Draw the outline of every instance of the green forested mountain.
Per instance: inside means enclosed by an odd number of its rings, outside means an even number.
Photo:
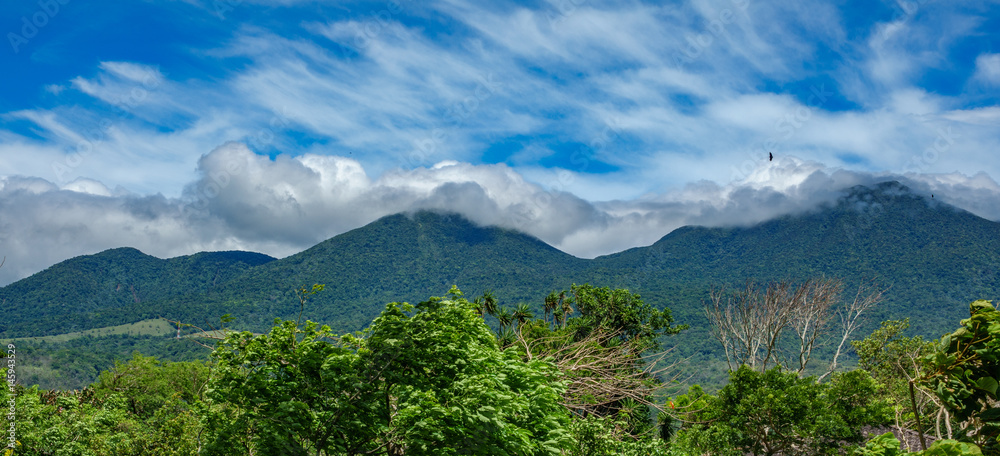
[[[332,238],[298,254],[255,268],[226,284],[220,294],[228,299],[223,310],[261,329],[269,328],[275,316],[296,316],[301,306],[293,290],[316,283],[326,284],[325,291],[312,297],[302,317],[329,324],[337,331],[353,331],[362,328],[383,309],[386,303],[394,301],[418,302],[423,297],[442,293],[457,283],[467,294],[480,294],[487,290],[495,290],[503,305],[538,298],[540,291],[569,286],[589,262],[562,252],[532,237],[514,231],[492,227],[479,227],[457,215],[422,212],[410,216],[396,215],[385,217],[366,226]]]
[[[695,333],[701,318],[701,303],[711,287],[737,284],[747,279],[797,279],[822,274],[843,278],[851,286],[869,278],[892,287],[879,313],[872,320],[910,316],[915,331],[934,337],[963,315],[970,300],[996,298],[1000,289],[1000,224],[914,194],[896,182],[850,189],[837,203],[749,227],[717,228],[683,227],[651,245],[589,260],[573,257],[524,234],[505,229],[479,227],[459,216],[426,212],[390,216],[328,240],[298,254],[279,260],[247,252],[205,253],[162,261],[132,249],[117,249],[69,260],[0,290],[4,317],[0,323],[0,338],[46,335],[126,323],[159,316],[200,324],[228,313],[237,318],[235,325],[263,332],[276,317],[295,317],[300,309],[294,289],[322,282],[327,288],[308,302],[302,317],[329,324],[338,332],[362,329],[390,301],[413,301],[445,292],[453,283],[471,296],[493,289],[503,306],[527,300],[540,312],[541,300],[548,292],[584,282],[636,290],[653,306],[669,306],[680,323],[691,323]]]
[[[72,258],[0,289],[1,312],[3,317],[0,321],[0,337],[36,336],[71,332],[138,321],[131,319],[147,309],[149,303],[169,303],[187,295],[212,296],[221,284],[228,282],[251,268],[273,261],[273,257],[253,252],[206,252],[164,260],[147,255],[133,248],[116,248],[96,254]]]
[[[204,253],[162,261],[133,249],[115,249],[70,260],[0,289],[0,301],[6,299],[4,326],[0,326],[0,338],[46,335],[121,324],[159,316],[199,324],[229,313],[237,318],[237,324],[257,331],[269,328],[274,318],[296,316],[300,306],[294,290],[317,283],[326,284],[326,291],[312,298],[302,317],[328,323],[339,331],[356,331],[368,323],[390,301],[424,299],[458,283],[471,294],[493,289],[505,304],[537,298],[539,291],[568,287],[589,262],[562,252],[530,236],[504,229],[478,227],[460,216],[423,212],[412,215],[390,215],[366,226],[329,239],[305,251],[280,260],[247,252]],[[227,263],[208,264],[190,261],[204,255],[231,260]]]
[[[749,278],[761,280],[802,279],[820,274],[841,278],[847,283],[845,298],[862,281],[873,280],[889,289],[886,300],[872,320],[911,318],[915,332],[937,338],[951,323],[966,316],[968,301],[1000,298],[1000,223],[989,221],[962,210],[914,194],[897,182],[886,182],[873,188],[854,187],[833,205],[816,208],[810,213],[787,216],[747,228],[681,227],[649,247],[637,248],[595,259],[594,275],[616,286],[631,286],[653,302],[682,298],[674,307],[680,318],[686,316],[691,294],[722,285],[735,286]],[[692,316],[700,316],[700,303],[696,303]]]

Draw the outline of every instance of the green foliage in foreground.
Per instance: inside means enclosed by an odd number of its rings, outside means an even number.
[[[404,303],[392,303],[360,336],[335,337],[328,328],[309,323],[302,330],[293,322],[280,322],[268,335],[232,334],[215,350],[219,368],[208,393],[210,401],[208,454],[387,454],[432,455],[464,454],[557,455],[572,442],[565,428],[570,417],[558,401],[564,385],[557,381],[555,367],[546,361],[522,362],[517,352],[500,350],[494,336],[470,303],[454,288],[448,298],[433,298],[414,307]]]
[[[854,449],[850,456],[902,456],[906,455],[923,456],[974,456],[983,454],[979,447],[973,444],[947,439],[935,441],[927,450],[916,452],[907,452],[900,449],[902,443],[891,433],[887,433],[869,440],[864,447]]]
[[[931,344],[917,337],[909,338],[899,335],[908,325],[908,321],[888,321],[864,340],[852,342],[859,355],[859,365],[873,374],[887,389],[886,397],[895,405],[897,424],[941,438],[931,454],[964,454],[962,448],[974,448],[987,454],[998,454],[997,436],[1000,432],[1000,409],[996,409],[1000,366],[1000,314],[989,301],[979,300],[970,305],[970,318],[961,320],[961,327]],[[897,454],[881,452],[879,444],[891,446],[890,437],[884,436],[870,441],[868,454]],[[955,437],[959,441],[951,441],[942,437]]]
[[[518,345],[503,348],[476,308],[454,288],[446,298],[433,298],[416,306],[391,302],[364,332],[339,337],[315,323],[278,322],[268,334],[231,333],[216,346],[212,362],[172,363],[138,355],[100,375],[96,383],[82,391],[64,392],[16,388],[16,448],[9,455],[64,454],[70,455],[167,454],[307,454],[339,455],[362,454],[480,454],[596,456],[666,454],[666,442],[628,433],[638,422],[647,421],[647,409],[631,400],[620,401],[606,418],[574,416],[564,402],[569,381],[548,356],[531,356]],[[655,310],[625,291],[582,286],[574,288],[574,299],[583,302],[575,317],[563,320],[565,333],[588,337],[588,332],[608,330],[625,338],[607,346],[608,350],[636,341],[638,347],[652,347],[657,335],[677,332],[667,311]],[[527,315],[519,319],[516,338],[526,337],[521,330],[539,323]],[[570,376],[580,383],[590,374],[578,373]],[[0,400],[10,399],[4,390]]]
[[[997,439],[1000,434],[1000,409],[996,408],[1000,375],[1000,314],[989,301],[980,300],[970,304],[970,318],[961,320],[962,326],[950,334],[943,336],[934,352],[926,356],[925,361],[930,367],[923,379],[948,409],[952,411],[956,419],[964,424],[960,434],[972,435],[977,443],[988,448],[998,447]]]
[[[16,448],[5,455],[109,455],[136,456],[153,454],[166,455],[191,455],[197,451],[197,435],[201,429],[197,412],[201,394],[209,374],[209,366],[199,362],[161,363],[152,358],[137,356],[130,361],[102,374],[101,378],[93,387],[78,391],[59,392],[15,387],[16,404]],[[0,400],[6,404],[10,397],[10,391],[2,389]],[[0,420],[7,430],[10,425],[4,418]]]
[[[794,373],[775,368],[759,373],[745,365],[730,374],[730,382],[714,397],[703,393],[700,388],[693,387],[688,394],[677,398],[675,406],[680,409],[679,419],[684,423],[675,440],[676,449],[686,454],[717,454],[721,455],[806,453],[811,454],[835,454],[844,443],[858,443],[862,441],[861,426],[872,424],[884,424],[890,420],[891,410],[886,403],[878,399],[878,386],[865,371],[855,371],[837,374],[829,384],[816,383],[815,377],[800,378]]]
[[[574,442],[570,451],[564,454],[575,456],[665,456],[669,454],[669,444],[663,440],[647,438],[636,438],[621,431],[630,423],[622,423],[620,419],[612,417],[603,417],[589,416],[585,418],[578,417],[570,423],[569,428]]]
[[[897,336],[906,325],[905,321],[886,322],[870,336],[853,344],[858,350],[862,367],[869,369],[898,390],[901,384],[899,377],[910,379],[911,400],[915,400],[913,389],[928,388],[938,402],[940,409],[917,405],[917,413],[929,418],[928,408],[939,417],[943,411],[949,427],[954,424],[960,428],[954,434],[959,440],[945,439],[938,440],[926,450],[912,454],[927,455],[964,455],[999,454],[997,438],[1000,433],[1000,411],[997,407],[1000,372],[1000,314],[989,301],[979,300],[970,304],[970,318],[960,320],[961,327],[932,344],[926,344],[918,338],[903,338]],[[911,454],[899,450],[899,441],[889,433],[870,440],[864,448],[858,449],[852,454],[862,456]]]
[[[648,375],[641,357],[644,348],[655,349],[657,336],[679,332],[668,312],[652,311],[632,292],[585,286],[572,288],[573,302],[556,299],[541,321],[522,313],[498,336],[484,323],[487,301],[468,302],[456,287],[447,295],[417,304],[390,303],[365,331],[339,337],[324,325],[279,320],[268,334],[231,333],[215,347],[212,362],[165,362],[139,355],[102,373],[93,385],[80,391],[63,392],[24,388],[0,389],[0,404],[16,403],[16,447],[0,452],[3,456],[40,455],[375,455],[501,455],[618,456],[811,454],[904,455],[894,437],[883,434],[864,443],[861,428],[900,419],[891,376],[912,376],[916,384],[930,385],[955,422],[964,426],[957,440],[939,440],[918,456],[996,454],[991,427],[995,410],[1000,314],[986,301],[976,301],[962,327],[937,344],[930,356],[923,341],[898,336],[906,322],[890,322],[857,344],[865,368],[835,374],[827,384],[776,368],[761,373],[744,367],[730,373],[729,383],[713,396],[696,385],[666,404],[657,426],[650,416],[655,378]],[[906,364],[891,360],[897,349],[906,355]],[[3,430],[10,425],[5,414],[0,417]],[[513,334],[510,346],[498,342]],[[923,363],[913,364],[916,354],[923,356]],[[601,399],[600,391],[617,391]]]

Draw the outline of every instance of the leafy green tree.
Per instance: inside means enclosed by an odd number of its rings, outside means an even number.
[[[519,303],[515,308],[512,314],[512,319],[517,322],[517,330],[520,331],[521,326],[523,326],[527,321],[531,320],[534,316],[527,303]]]
[[[847,428],[848,436],[845,440],[852,442],[859,442],[863,440],[862,427],[870,425],[881,425],[889,423],[892,419],[894,410],[892,401],[886,398],[884,392],[884,387],[878,382],[865,370],[856,369],[850,371],[834,374],[830,382],[825,385],[824,395],[826,399],[826,406],[843,420]]]
[[[836,375],[829,384],[816,383],[815,377],[800,378],[795,372],[785,372],[776,367],[761,373],[745,365],[730,374],[730,382],[714,397],[705,395],[698,389],[690,391],[687,397],[677,398],[684,412],[678,416],[687,424],[677,435],[675,443],[679,450],[698,453],[771,455],[778,454],[821,454],[833,452],[845,442],[858,442],[862,440],[861,427],[870,424],[882,424],[890,419],[887,404],[874,401],[877,384],[863,371]]]
[[[594,417],[603,419],[601,426],[613,426],[613,435],[628,435],[631,440],[643,440],[655,434],[655,423],[650,420],[652,409],[659,407],[655,402],[656,393],[662,386],[662,376],[675,366],[656,364],[662,353],[654,353],[660,348],[659,339],[662,335],[676,334],[686,326],[675,326],[669,310],[659,310],[642,301],[639,295],[624,289],[599,288],[587,284],[573,286],[569,292],[551,293],[546,299],[546,305],[554,310],[555,321],[552,326],[546,320],[527,322],[519,327],[515,347],[522,352],[525,359],[551,359],[559,369],[560,377],[567,385],[561,401],[577,418]],[[567,318],[572,312],[572,302],[579,306],[575,317]],[[506,344],[505,332],[501,332],[501,342]],[[591,429],[583,424],[579,429]]]
[[[924,341],[920,336],[912,337],[906,337],[902,335],[909,326],[909,318],[902,320],[892,320],[882,322],[880,327],[860,341],[852,341],[851,344],[857,354],[859,367],[869,372],[874,377],[881,380],[896,378],[910,379],[918,377],[921,369],[921,358],[932,349],[931,343]]]
[[[554,318],[555,324],[561,328],[565,328],[567,320],[573,314],[572,299],[567,297],[565,291],[561,291],[558,296],[558,299],[554,313]]]
[[[940,402],[931,391],[921,387],[920,383],[914,383],[916,393],[911,400],[910,391],[911,382],[921,376],[925,370],[924,356],[933,350],[933,343],[924,340],[919,336],[912,337],[902,336],[909,326],[909,319],[885,321],[868,336],[859,341],[850,342],[858,356],[859,367],[867,372],[882,385],[881,395],[893,405],[896,424],[902,428],[917,429],[917,421],[913,411],[914,402],[921,416],[940,415],[940,422],[948,418],[940,413]],[[943,437],[941,429],[947,430],[947,423],[943,425],[936,426],[938,439]]]
[[[433,298],[414,307],[392,302],[365,333],[363,348],[359,353],[368,366],[386,366],[378,383],[378,396],[387,402],[380,417],[381,438],[391,448],[405,449],[407,455],[470,454],[556,454],[571,441],[564,428],[568,420],[566,410],[558,403],[563,387],[552,364],[541,360],[523,361],[515,351],[501,352],[493,334],[457,289],[453,288],[448,298]]]
[[[510,309],[504,308],[500,308],[495,315],[498,320],[500,330],[502,333],[504,329],[509,328],[514,320],[514,316]]]
[[[677,334],[688,325],[672,326],[673,319],[669,309],[659,310],[642,301],[641,296],[626,289],[612,289],[608,287],[595,287],[588,284],[571,286],[572,302],[576,304],[580,316],[572,320],[572,328],[577,334],[577,340],[583,339],[592,332],[600,329],[618,334],[617,338],[623,340],[634,340],[643,344],[648,349],[659,349],[659,336],[664,335]]]
[[[493,316],[496,316],[498,309],[498,303],[493,291],[488,289],[481,297],[483,305],[483,309],[485,314]]]
[[[360,359],[355,351],[338,343],[328,327],[309,322],[301,329],[292,320],[277,323],[270,333],[260,336],[245,332],[229,334],[213,352],[217,367],[207,395],[214,405],[206,410],[204,416],[210,432],[206,449],[212,454],[235,454],[240,447],[245,453],[289,454],[328,453],[355,454],[370,446],[369,434],[374,426],[374,415],[370,401],[372,389],[359,374]]]
[[[553,315],[559,305],[559,299],[555,292],[551,292],[550,294],[545,297],[543,306],[544,312],[544,322],[548,324],[549,317]]]
[[[711,451],[712,455],[729,456],[736,456],[744,454],[737,450],[735,439],[736,435],[723,426],[715,425],[714,413],[718,398],[706,393],[699,384],[690,386],[687,393],[668,400],[669,408],[664,414],[673,417],[669,420],[661,419],[671,425],[674,421],[680,425],[678,430],[661,430],[661,434],[672,434],[671,447],[674,454],[702,454]]]
[[[932,353],[925,357],[928,369],[921,379],[932,390],[959,422],[965,423],[959,435],[969,435],[988,452],[1000,451],[997,439],[1000,434],[1000,408],[996,407],[1000,383],[1000,314],[990,301],[980,300],[970,303],[970,318],[961,320],[961,327],[953,332],[942,337]]]
[[[505,349],[511,346],[517,342],[518,338],[517,334],[514,330],[509,328],[506,328],[498,332],[497,337],[498,343],[501,348]]]
[[[980,448],[975,445],[954,440],[944,439],[935,441],[933,445],[924,451],[914,452],[907,452],[901,449],[901,443],[891,432],[869,439],[864,447],[856,448],[851,451],[851,456],[902,456],[906,455],[921,456],[977,456],[983,454]]]
[[[559,402],[563,386],[552,363],[539,360],[524,362],[516,352],[499,350],[496,339],[473,305],[454,287],[447,298],[433,298],[414,307],[405,303],[390,303],[369,328],[355,336],[336,337],[326,328],[309,322],[301,329],[293,322],[280,322],[268,335],[232,334],[215,351],[219,369],[211,384],[212,407],[206,415],[215,431],[208,449],[218,454],[253,453],[278,454],[376,454],[389,455],[494,454],[557,455],[572,442],[565,428],[569,415]]]
[[[621,423],[621,417],[600,417],[592,416],[575,418],[569,427],[575,442],[573,447],[567,452],[567,456],[667,456],[668,452],[668,444],[664,440],[649,438],[638,438],[624,431],[629,425]]]
[[[119,365],[123,373],[118,384],[139,386],[120,390],[88,388],[76,391],[48,391],[17,386],[17,448],[12,455],[111,455],[134,456],[156,454],[172,456],[189,455],[197,452],[200,425],[196,410],[198,406],[182,399],[185,379],[161,389],[154,386],[165,384],[160,381],[180,372],[204,372],[205,365],[200,363],[186,363],[169,373],[154,360],[139,358]],[[131,393],[138,393],[140,401],[132,401]],[[133,362],[143,365],[137,369],[132,367]],[[179,391],[169,393],[172,387],[178,387]]]
[[[890,432],[871,438],[864,447],[855,448],[851,452],[851,456],[901,456],[908,453],[901,449],[901,442]]]
[[[131,413],[140,417],[149,417],[165,406],[176,404],[182,404],[189,409],[202,399],[203,392],[209,378],[210,369],[208,365],[202,362],[161,362],[155,358],[136,353],[129,362],[116,362],[114,368],[101,373],[97,382],[93,386],[97,400],[104,400],[110,396],[116,394],[126,398]]]
[[[723,412],[717,417],[738,435],[734,438],[737,448],[755,454],[765,454],[769,455],[792,452],[794,448],[808,445],[825,446],[819,441],[825,436],[832,438],[847,435],[846,424],[836,418],[821,400],[821,390],[812,378],[801,379],[793,373],[785,373],[778,369],[771,369],[761,374],[743,366],[731,375],[730,382],[719,392],[718,405]]]

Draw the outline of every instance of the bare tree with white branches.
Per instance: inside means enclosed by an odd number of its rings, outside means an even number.
[[[841,325],[841,338],[828,370],[819,379],[823,379],[836,369],[838,360],[849,337],[860,324],[860,317],[882,300],[884,291],[871,283],[861,285],[852,303],[838,307],[844,285],[840,279],[810,278],[797,286],[788,281],[772,282],[763,288],[749,279],[741,290],[731,293],[723,289],[712,292],[705,310],[713,328],[713,333],[723,346],[729,369],[736,370],[743,364],[761,372],[777,364],[796,369],[799,375],[803,374],[821,337],[829,332],[829,326],[834,317],[839,318]],[[786,355],[781,350],[781,337],[786,330],[794,332],[798,352]]]

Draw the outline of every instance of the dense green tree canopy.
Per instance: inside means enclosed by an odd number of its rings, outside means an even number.
[[[551,363],[540,360],[525,362],[516,353],[500,351],[495,337],[474,308],[456,288],[445,298],[433,298],[414,307],[405,303],[390,303],[368,329],[354,336],[338,337],[312,322],[299,329],[294,322],[281,322],[264,337],[242,332],[228,337],[215,352],[219,366],[209,397],[218,405],[213,423],[224,428],[216,434],[212,448],[221,454],[232,448],[289,454],[397,454],[418,455],[472,454],[491,455],[556,455],[571,442],[564,428],[569,416],[559,402],[562,386]]]
[[[960,424],[952,440],[941,438],[919,456],[995,454],[997,380],[1000,376],[1000,315],[987,300],[972,303],[970,319],[929,348],[921,339],[902,337],[906,321],[890,321],[856,344],[861,369],[835,373],[827,384],[777,367],[760,373],[745,366],[730,373],[730,381],[713,396],[695,384],[684,395],[665,401],[657,393],[665,384],[647,355],[679,330],[668,311],[655,310],[630,291],[580,285],[546,299],[545,313],[537,319],[522,305],[500,333],[494,333],[483,318],[500,310],[491,294],[470,304],[458,289],[418,304],[390,303],[364,331],[339,336],[317,323],[278,320],[268,333],[230,332],[216,345],[212,362],[164,362],[138,354],[102,373],[92,386],[78,391],[52,391],[16,386],[17,436],[15,450],[3,455],[272,455],[493,455],[626,456],[788,454],[906,455],[890,435],[875,437],[863,446],[850,449],[846,445],[862,443],[864,426],[906,423],[898,401],[899,385],[927,385],[929,401],[918,407],[919,416],[937,412],[937,428]],[[12,399],[9,390],[0,390],[0,402]],[[659,430],[651,416],[659,410]]]
[[[734,455],[821,454],[832,451],[846,443],[862,441],[861,426],[887,423],[890,418],[890,407],[877,399],[877,385],[864,371],[856,371],[835,375],[829,384],[818,384],[813,377],[801,378],[794,372],[784,372],[778,367],[759,373],[746,365],[730,373],[730,381],[715,397],[706,395],[697,388],[677,400],[685,426],[679,433],[677,441],[679,448],[694,454],[706,453]]]
[[[614,334],[623,341],[635,340],[649,349],[659,348],[659,336],[664,335],[677,334],[688,325],[672,326],[673,319],[669,309],[658,310],[642,300],[639,294],[623,289],[613,289],[609,287],[596,287],[588,284],[571,286],[572,303],[578,308],[579,316],[573,319],[570,328],[577,333],[577,338],[582,339],[594,331],[601,330]]]

